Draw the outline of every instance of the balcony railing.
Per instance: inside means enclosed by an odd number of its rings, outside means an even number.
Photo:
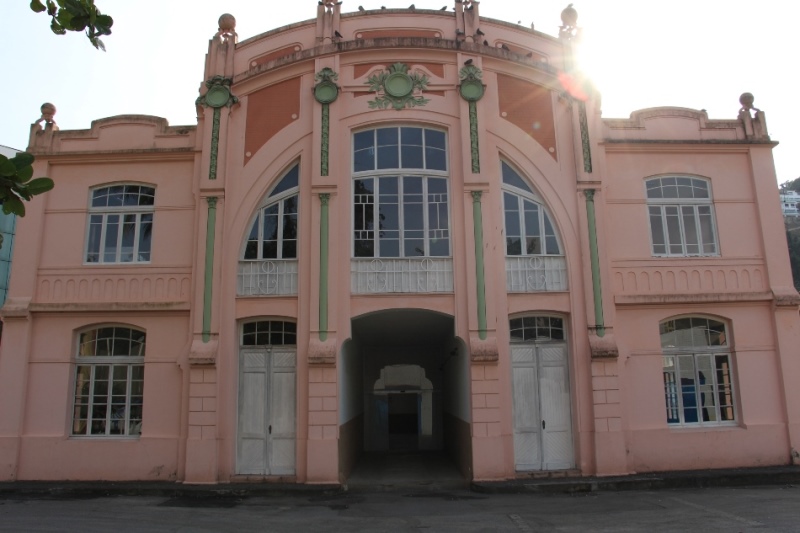
[[[237,287],[237,295],[244,296],[297,295],[298,265],[296,259],[288,260],[240,261],[238,266]]]
[[[507,292],[529,292],[564,291],[568,289],[565,257],[560,256],[515,256],[506,258]]]
[[[451,258],[428,258],[381,258],[351,259],[351,291],[355,294],[415,293],[453,293],[453,267]]]

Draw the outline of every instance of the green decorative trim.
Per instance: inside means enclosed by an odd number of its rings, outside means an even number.
[[[482,214],[481,201],[482,191],[472,191],[473,203],[473,217],[476,263],[476,279],[477,301],[478,327],[480,340],[485,340],[487,336],[486,301],[485,296],[484,259],[483,248],[482,221]]]
[[[371,91],[375,91],[378,95],[375,99],[368,102],[370,109],[385,109],[389,107],[399,110],[409,107],[425,106],[430,100],[418,95],[414,96],[414,92],[420,92],[426,89],[429,79],[424,74],[414,73],[408,74],[409,66],[399,62],[390,66],[388,71],[383,71],[370,77],[367,81]]]
[[[230,87],[233,83],[232,79],[218,75],[208,79],[205,83],[207,89],[206,93],[200,96],[196,99],[195,104],[213,108],[230,107],[239,101],[237,97],[232,94]]]
[[[321,176],[329,176],[329,120],[330,122],[329,113],[329,104],[322,104],[321,131],[321,166],[320,168]]]
[[[212,131],[210,153],[209,180],[216,180],[217,174],[218,155],[219,143],[219,135],[221,115],[221,111],[219,107],[213,109]]]
[[[330,193],[324,193],[319,195],[321,204],[320,227],[320,284],[319,307],[319,340],[323,342],[327,340],[328,320],[328,267],[329,245],[329,207]]]
[[[596,227],[594,199],[595,189],[588,189],[584,191],[586,198],[586,204],[588,221],[590,257],[594,300],[595,326],[595,330],[598,337],[603,337],[605,333],[600,275],[600,269]]]
[[[475,101],[468,101],[469,109],[470,135],[471,165],[472,173],[480,173],[479,148],[478,120],[477,115],[477,107]]]
[[[336,100],[339,92],[339,88],[335,83],[338,79],[338,74],[330,68],[325,67],[315,75],[315,85],[313,89],[314,96],[317,101],[322,104],[321,152],[321,176],[328,176],[329,172],[329,125],[330,119],[329,108],[329,104]]]
[[[221,110],[222,107],[229,107],[238,102],[238,98],[232,94],[230,88],[232,80],[219,75],[211,78],[205,82],[207,89],[206,93],[197,98],[195,104],[210,107],[214,110],[213,116],[210,155],[209,180],[216,180],[217,174],[217,166],[219,143],[219,137]]]
[[[209,342],[211,335],[212,295],[213,269],[215,238],[216,213],[217,197],[207,197],[208,211],[206,242],[204,286],[203,322],[202,339],[203,343]]]
[[[327,67],[325,67],[315,75],[315,85],[313,89],[315,99],[322,104],[327,104],[331,103],[337,99],[339,91],[339,87],[335,83],[338,79],[338,73]]]
[[[578,106],[580,128],[582,144],[582,150],[585,172],[592,173],[592,163],[590,142],[588,122],[585,103],[581,101]]]
[[[482,75],[482,71],[474,65],[468,65],[460,69],[459,74],[459,78],[462,82],[459,86],[459,92],[463,99],[471,102],[480,100],[485,93],[485,87],[481,81]]]

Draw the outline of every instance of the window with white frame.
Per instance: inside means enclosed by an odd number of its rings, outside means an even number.
[[[269,345],[273,346],[296,345],[296,324],[292,322],[277,320],[261,320],[263,321],[248,322],[243,324],[242,329],[242,346],[264,346]]]
[[[155,188],[149,186],[129,184],[121,184],[96,188],[91,191],[89,225],[86,252],[86,263],[124,263],[151,262],[151,252]]]
[[[732,362],[726,325],[719,321],[702,317],[683,317],[665,321],[660,324],[660,334],[663,353],[663,374],[667,421],[671,425],[717,425],[735,422],[734,393]]]
[[[646,180],[646,191],[652,246],[652,254],[658,256],[699,256],[718,255],[715,220],[711,194],[710,181],[700,178],[676,176],[665,176]]]
[[[558,317],[546,315],[540,315],[538,316],[528,316],[509,320],[511,341],[516,342],[560,340],[564,340],[564,328],[563,319]]]
[[[506,243],[506,256],[535,255],[561,255],[561,251],[553,224],[540,198],[519,174],[506,162],[501,163]]]
[[[426,128],[401,126],[372,129],[355,133],[353,140],[353,218],[354,222],[353,255],[357,258],[371,257],[380,258],[450,257],[449,204],[446,141],[445,132]]]
[[[83,332],[79,336],[76,360],[77,366],[76,372],[72,435],[77,436],[137,436],[141,434],[144,372],[145,332],[121,326],[106,326]]]
[[[299,165],[295,164],[279,181],[259,209],[251,228],[243,253],[242,260],[297,259],[298,223]]]
[[[555,226],[541,198],[520,173],[505,162],[501,162],[501,167],[504,219],[506,278],[508,292],[562,291],[567,289],[566,261],[561,249]]]

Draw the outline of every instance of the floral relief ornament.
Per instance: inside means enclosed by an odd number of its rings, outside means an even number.
[[[377,97],[369,102],[370,109],[385,109],[390,107],[399,110],[409,107],[424,106],[430,101],[419,94],[426,89],[429,81],[428,77],[417,72],[409,74],[409,66],[399,62],[391,65],[387,71],[383,71],[368,78],[367,83],[372,91],[377,92]]]

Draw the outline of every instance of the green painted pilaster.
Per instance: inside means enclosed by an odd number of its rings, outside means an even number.
[[[587,215],[588,221],[590,258],[594,301],[595,323],[596,332],[598,337],[603,337],[605,333],[603,311],[602,294],[600,276],[600,267],[597,240],[594,198],[595,189],[585,189]]]
[[[480,173],[479,144],[477,110],[477,106],[475,101],[469,101],[470,140],[471,161],[472,173]]]
[[[212,133],[211,138],[210,157],[209,180],[216,180],[217,174],[217,165],[219,145],[219,135],[220,125],[221,109],[217,106],[213,111]]]
[[[321,135],[321,167],[320,172],[321,176],[328,176],[329,172],[329,115],[330,113],[329,104],[322,104],[322,115],[321,120],[322,124]]]
[[[485,294],[484,261],[483,246],[482,223],[482,214],[481,201],[482,191],[472,191],[473,203],[473,216],[475,247],[476,265],[476,274],[477,308],[479,336],[480,340],[485,340],[487,336],[486,303]]]
[[[579,114],[579,121],[582,145],[582,154],[584,165],[584,171],[591,174],[593,170],[592,164],[590,140],[587,114],[586,110],[586,106],[584,102],[579,102],[578,106]]]
[[[215,237],[216,211],[217,197],[207,197],[208,207],[206,244],[205,266],[204,287],[203,324],[202,339],[204,343],[209,342],[211,334],[212,290]]]
[[[320,275],[319,288],[320,292],[319,297],[319,339],[323,342],[327,340],[328,320],[328,267],[329,245],[329,205],[330,193],[319,194],[321,204],[320,225]]]

